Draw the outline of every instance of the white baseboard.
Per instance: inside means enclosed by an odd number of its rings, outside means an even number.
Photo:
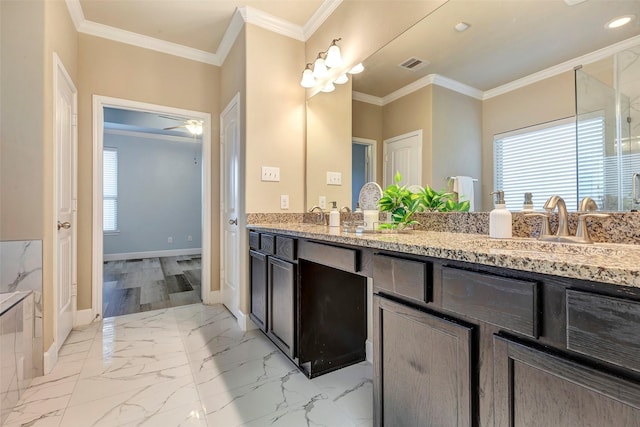
[[[258,329],[257,325],[250,319],[250,317],[239,310],[238,314],[238,318],[237,320],[241,330],[246,331],[256,329]]]
[[[217,291],[210,291],[204,295],[203,302],[206,305],[210,305],[217,304],[221,303],[221,294],[219,290]]]
[[[74,323],[74,327],[88,325],[93,322],[94,318],[92,309],[83,309],[85,310],[80,310],[76,311],[76,314]]]
[[[57,363],[58,359],[58,348],[56,342],[53,342],[48,350],[44,354],[43,360],[44,370],[45,375],[50,373],[53,369]]]
[[[199,248],[190,248],[188,249],[182,249],[168,250],[156,251],[136,252],[126,253],[104,254],[103,257],[103,261],[114,261],[132,259],[137,259],[161,257],[180,256],[201,255],[203,249]]]
[[[373,342],[370,340],[366,340],[365,344],[366,360],[371,363],[373,363]]]

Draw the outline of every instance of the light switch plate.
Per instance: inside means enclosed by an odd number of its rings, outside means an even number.
[[[280,208],[283,209],[289,209],[289,196],[287,195],[280,195]]]
[[[280,180],[280,171],[279,167],[276,167],[262,166],[261,171],[262,171],[261,180],[264,181],[279,182]]]
[[[326,196],[319,196],[319,204],[318,204],[321,209],[326,209]]]
[[[341,180],[341,173],[339,172],[327,172],[327,184],[330,185],[342,185]]]

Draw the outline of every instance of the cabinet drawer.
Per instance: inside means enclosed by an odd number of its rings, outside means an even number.
[[[538,300],[538,287],[536,282],[526,281],[443,267],[442,274],[442,307],[484,322],[488,323],[535,338],[539,337]]]
[[[255,250],[259,250],[260,248],[260,235],[258,232],[250,231],[249,234],[249,248]]]
[[[566,290],[567,316],[567,348],[571,350],[640,372],[640,302],[633,301],[572,290]]]
[[[299,243],[299,257],[307,260],[349,272],[355,272],[359,271],[358,260],[358,251],[354,249],[343,248],[301,240]]]
[[[427,263],[378,254],[374,254],[374,267],[373,272],[374,286],[398,295],[422,302],[427,302],[428,290],[428,268]]]
[[[295,246],[296,240],[294,239],[280,236],[276,236],[275,253],[278,257],[288,260],[292,261],[296,261],[296,250]]]
[[[273,255],[275,252],[275,236],[267,234],[261,234],[260,237],[260,251],[261,251],[267,254]]]

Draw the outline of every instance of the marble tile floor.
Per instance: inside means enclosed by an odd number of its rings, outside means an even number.
[[[50,374],[35,379],[3,427],[80,427],[151,426],[156,427],[201,426],[221,427],[246,426],[302,427],[307,426],[345,427],[372,426],[372,365],[364,362],[309,380],[258,330],[242,331],[233,316],[221,305],[194,304],[109,318],[74,330],[60,350],[58,363]]]
[[[201,302],[201,256],[181,256],[110,261],[103,262],[103,317],[110,317],[190,304]]]

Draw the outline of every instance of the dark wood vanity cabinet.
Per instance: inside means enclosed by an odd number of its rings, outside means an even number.
[[[267,260],[267,255],[254,250],[249,250],[250,281],[250,317],[259,328],[266,332],[267,326],[267,297],[268,293]]]
[[[376,425],[393,426],[455,426],[465,427],[474,425],[472,412],[473,376],[472,327],[459,324],[435,315],[380,296],[374,296],[374,406]]]

